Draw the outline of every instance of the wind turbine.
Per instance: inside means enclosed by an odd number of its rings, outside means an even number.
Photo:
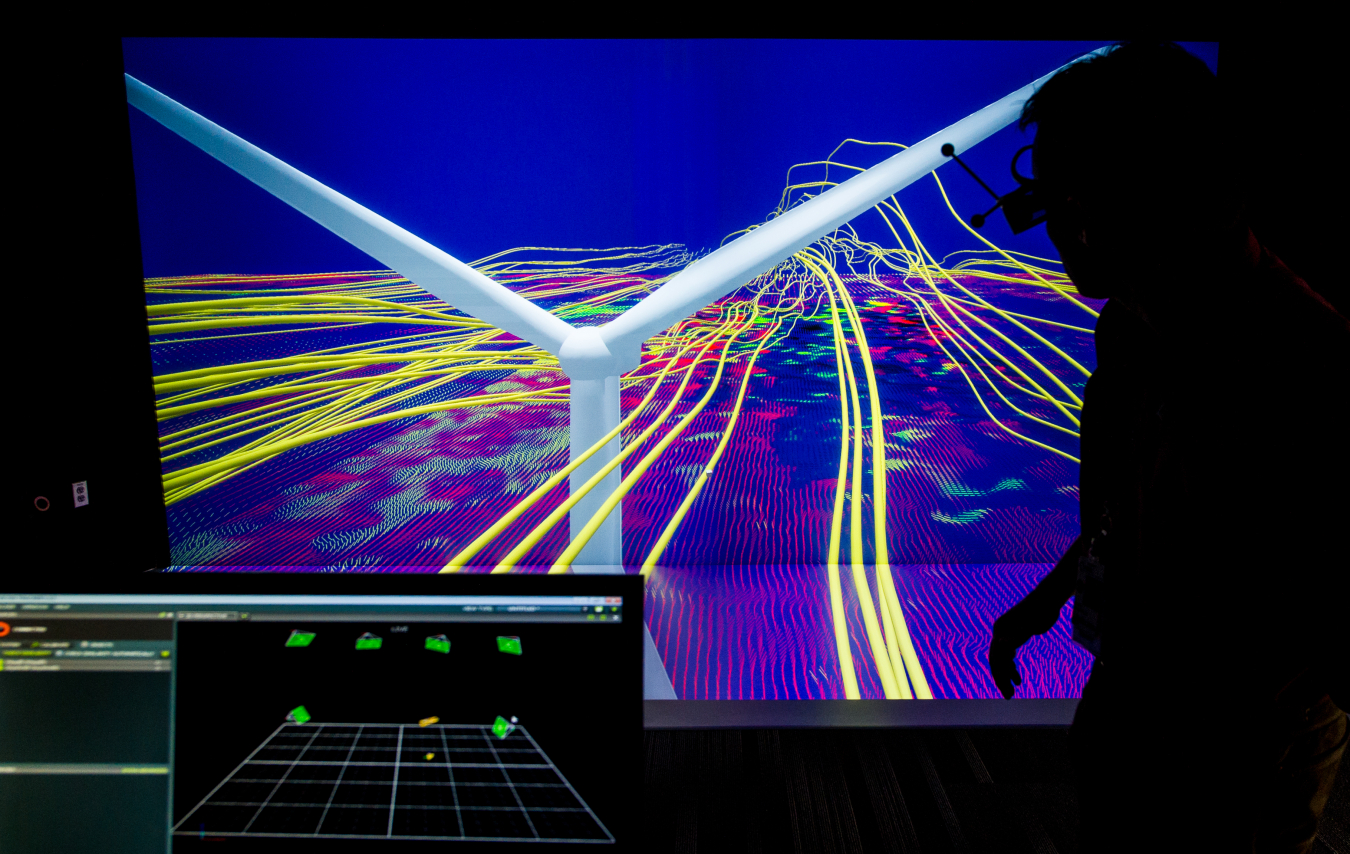
[[[1045,75],[698,260],[613,321],[597,327],[575,327],[387,219],[362,206],[134,78],[125,74],[128,102],[197,147],[448,304],[556,355],[570,382],[570,452],[573,463],[614,430],[621,422],[619,377],[639,365],[642,342],[738,288],[946,162],[941,146],[950,143],[958,155],[1017,119],[1023,105],[1036,89],[1066,65]],[[572,563],[575,572],[623,573],[620,507],[616,505]],[[573,542],[622,481],[618,466],[573,508],[569,517]],[[574,494],[621,451],[621,437],[616,436],[570,475],[569,487]],[[1075,61],[1107,52],[1104,47]]]

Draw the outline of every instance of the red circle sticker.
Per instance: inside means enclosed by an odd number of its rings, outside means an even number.
[[[0,637],[7,636],[10,632],[10,628],[9,624],[2,621],[0,621]]]

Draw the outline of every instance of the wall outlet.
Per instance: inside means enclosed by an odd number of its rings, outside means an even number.
[[[75,507],[86,506],[89,502],[87,483],[86,481],[81,481],[72,484],[72,487]]]

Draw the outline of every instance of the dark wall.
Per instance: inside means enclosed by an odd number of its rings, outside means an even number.
[[[112,38],[69,37],[58,39],[25,36],[14,72],[21,84],[12,87],[9,186],[13,189],[9,214],[10,376],[17,379],[8,408],[12,471],[6,476],[11,541],[19,546],[12,569],[26,573],[134,571],[168,563],[167,535],[160,486],[148,348],[119,40]],[[87,480],[89,505],[75,507],[71,483]],[[37,496],[46,496],[51,508],[42,513],[34,506]]]
[[[1338,50],[1329,40],[1289,27],[1275,26],[1264,35],[1254,31],[1263,19],[1255,18],[1247,24],[1253,29],[1220,45],[1219,76],[1241,96],[1249,136],[1247,140],[1249,171],[1241,177],[1248,185],[1252,228],[1264,244],[1344,314],[1350,314],[1344,269],[1332,269],[1332,250],[1342,238],[1338,234],[1343,216],[1337,209],[1344,205],[1333,188],[1342,184],[1338,153],[1343,144],[1343,131],[1333,134],[1333,126],[1342,127],[1336,81],[1345,78],[1344,68],[1333,68],[1333,57]]]

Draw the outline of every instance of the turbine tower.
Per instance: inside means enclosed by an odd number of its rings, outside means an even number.
[[[387,219],[362,206],[127,74],[127,101],[186,140],[449,305],[556,355],[570,382],[570,454],[573,462],[616,429],[621,421],[619,377],[638,366],[643,341],[732,292],[945,163],[941,148],[949,142],[958,155],[1017,119],[1024,103],[1057,69],[750,232],[692,264],[613,321],[597,327],[575,327]],[[620,506],[616,504],[572,563],[575,572],[623,572]],[[617,467],[571,509],[570,532],[573,543],[621,483],[621,467]],[[570,475],[569,487],[574,494],[621,451],[621,437],[616,436]],[[1105,47],[1077,60],[1106,52]]]

